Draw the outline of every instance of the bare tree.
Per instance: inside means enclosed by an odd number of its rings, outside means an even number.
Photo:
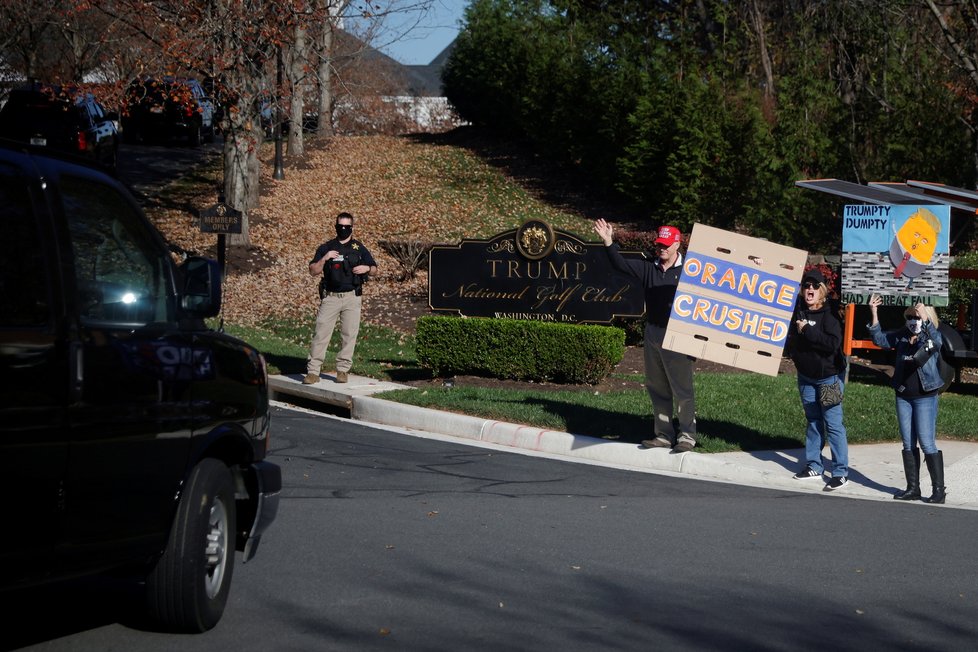
[[[303,132],[305,108],[304,106],[309,68],[309,55],[311,51],[307,26],[303,21],[296,21],[294,29],[294,39],[292,44],[289,71],[289,80],[291,89],[290,114],[288,140],[288,152],[290,156],[302,156],[304,152]]]
[[[335,34],[340,20],[348,4],[348,0],[316,0],[321,12],[325,16],[325,20],[320,23],[313,53],[315,61],[317,96],[317,115],[316,132],[324,136],[332,136],[334,132],[333,125],[333,118],[334,98],[332,85],[333,81],[333,57]]]
[[[751,0],[746,10],[748,14],[748,22],[757,40],[757,46],[765,81],[764,88],[764,96],[769,103],[775,96],[775,85],[774,72],[766,35],[767,26],[765,17],[757,0]]]
[[[10,0],[0,3],[0,45],[7,64],[14,71],[19,73],[26,79],[44,78],[54,81],[54,77],[47,67],[49,62],[58,60],[58,55],[54,48],[45,46],[53,37],[53,26],[57,24],[59,4],[58,0],[27,0],[15,1]]]
[[[978,178],[978,50],[978,6],[973,0],[946,0],[939,5],[932,0],[923,0],[923,4],[933,17],[943,39],[943,46],[939,47],[958,74],[960,93],[969,100],[970,110],[962,119],[970,131],[972,143],[972,165]]]
[[[249,244],[248,212],[259,204],[259,168],[258,153],[263,137],[259,112],[261,94],[267,87],[266,81],[278,44],[289,41],[287,18],[294,3],[287,0],[90,0],[103,12],[127,27],[132,39],[151,43],[161,56],[154,61],[138,61],[139,72],[157,75],[174,71],[208,79],[224,111],[222,129],[224,136],[224,177],[223,192],[226,203],[243,212],[242,233],[231,238],[231,244]]]
[[[231,239],[233,245],[249,243],[248,212],[259,205],[259,149],[264,137],[260,112],[267,105],[278,52],[289,52],[287,100],[290,112],[289,154],[298,156],[303,152],[302,127],[307,92],[315,87],[320,131],[331,134],[336,70],[334,51],[337,31],[345,19],[357,17],[366,27],[367,34],[396,13],[425,11],[432,0],[174,0],[88,0],[70,3],[63,0],[3,0],[0,4],[0,45],[5,59],[29,78],[43,73],[78,82],[93,70],[103,71],[103,77],[114,75],[117,98],[133,75],[181,74],[206,80],[223,109],[224,200],[244,214],[242,234]]]

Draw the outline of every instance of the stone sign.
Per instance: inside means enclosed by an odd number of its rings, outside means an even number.
[[[617,317],[640,317],[644,315],[644,294],[639,280],[613,270],[603,244],[585,242],[574,234],[554,229],[543,220],[531,219],[516,229],[500,233],[487,240],[464,240],[457,245],[435,245],[429,255],[429,305],[432,310],[451,312],[465,316],[536,320],[561,323],[608,323]],[[639,252],[622,252],[625,257],[641,257]]]

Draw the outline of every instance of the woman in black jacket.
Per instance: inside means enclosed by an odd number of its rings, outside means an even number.
[[[824,277],[818,269],[814,268],[805,272],[802,283],[801,295],[787,343],[788,352],[796,367],[799,391],[807,423],[806,436],[806,466],[793,476],[798,480],[822,478],[825,469],[821,451],[827,440],[832,454],[831,477],[823,488],[828,492],[846,486],[848,471],[848,451],[846,431],[843,422],[842,394],[844,387],[845,360],[841,351],[843,337],[841,320],[827,302],[828,291]]]

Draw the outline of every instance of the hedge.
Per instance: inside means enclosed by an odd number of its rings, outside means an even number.
[[[623,358],[625,347],[625,335],[623,329],[606,326],[562,324],[524,320],[428,316],[417,319],[416,342],[417,358],[421,366],[431,370],[436,376],[473,375],[524,381],[530,380],[574,384],[594,384],[605,378]]]

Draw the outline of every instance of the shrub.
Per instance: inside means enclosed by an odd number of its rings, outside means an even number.
[[[418,271],[427,269],[428,261],[428,255],[433,245],[433,242],[396,240],[380,240],[378,244],[382,250],[398,262],[402,270],[399,280],[403,281],[415,278]]]
[[[417,319],[416,354],[421,366],[442,377],[463,374],[484,376],[505,379],[594,384],[606,376],[621,360],[624,354],[624,333],[621,329],[603,326],[561,324],[521,320],[424,316]]]
[[[957,323],[959,306],[965,306],[970,309],[965,311],[966,330],[971,328],[970,311],[973,293],[978,289],[978,280],[964,279],[951,279],[949,286],[949,305],[945,308],[938,309],[940,318],[953,326]],[[978,251],[971,251],[954,257],[951,264],[951,268],[962,269],[978,269]]]
[[[646,252],[646,255],[654,255],[654,243],[657,236],[657,231],[615,231],[615,240],[623,251],[637,251]]]

